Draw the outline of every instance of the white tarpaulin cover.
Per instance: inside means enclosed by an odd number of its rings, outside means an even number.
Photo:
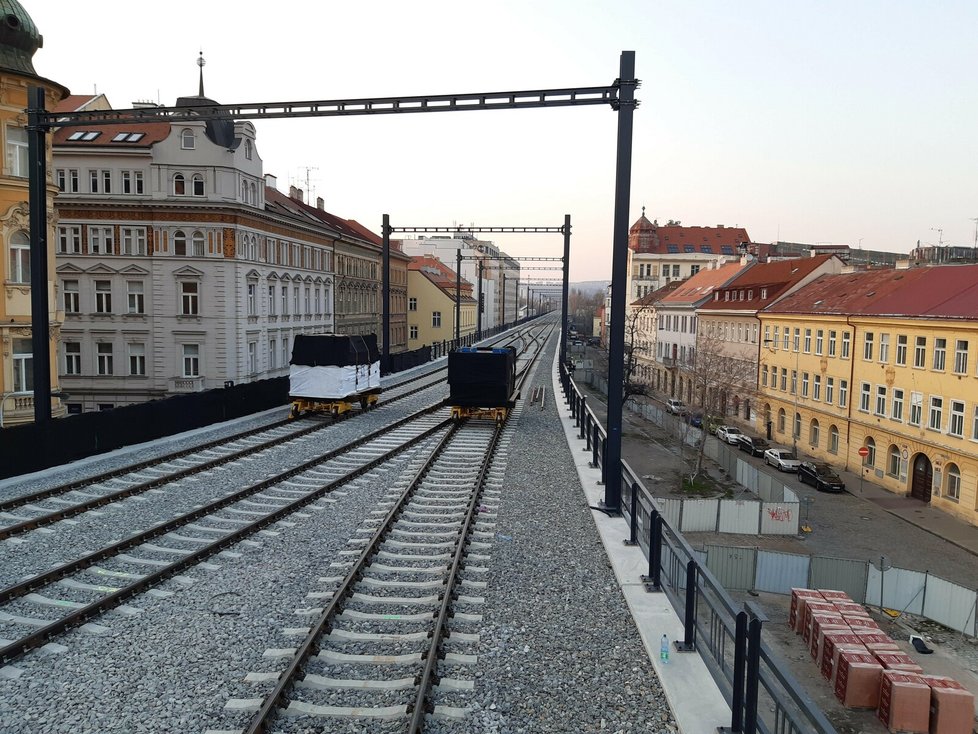
[[[380,361],[369,364],[340,367],[334,366],[320,366],[290,365],[290,397],[297,397],[326,400],[343,399],[360,393],[380,391]]]

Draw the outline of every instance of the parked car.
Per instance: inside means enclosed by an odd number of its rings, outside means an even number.
[[[687,412],[687,407],[681,400],[673,398],[666,399],[666,408],[668,412],[677,415],[681,415]]]
[[[770,444],[765,440],[761,438],[752,436],[745,434],[741,434],[738,438],[740,450],[748,452],[753,456],[762,456],[766,450],[770,448]]]
[[[823,463],[809,462],[800,462],[797,470],[799,481],[814,486],[818,491],[835,492],[842,492],[846,489],[844,482],[831,466]]]
[[[684,415],[685,421],[690,425],[697,428],[703,428],[703,414],[700,412],[687,412]]]
[[[797,458],[791,450],[778,448],[772,448],[764,451],[764,457],[767,464],[774,466],[780,471],[797,471],[801,462]]]
[[[731,445],[739,445],[739,438],[742,434],[742,431],[738,427],[724,425],[720,425],[715,432],[717,438]]]

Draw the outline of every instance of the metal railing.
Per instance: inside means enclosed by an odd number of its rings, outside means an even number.
[[[622,463],[621,511],[628,528],[626,543],[639,545],[649,562],[647,589],[651,592],[664,592],[684,622],[684,639],[674,643],[679,650],[699,653],[732,710],[730,727],[723,730],[732,734],[837,734],[832,724],[790,673],[787,665],[763,640],[762,630],[766,617],[753,602],[738,606],[681,534],[669,524],[656,508],[652,495],[624,459]],[[559,368],[561,385],[580,438],[591,453],[591,467],[601,468],[601,482],[606,478],[605,464],[607,431],[589,407],[584,396],[562,363]]]

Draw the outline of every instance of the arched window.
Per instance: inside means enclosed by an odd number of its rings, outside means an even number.
[[[876,456],[876,445],[874,439],[871,437],[866,437],[865,446],[869,452],[864,461],[864,466],[875,466]]]
[[[257,187],[255,183],[250,184],[251,201],[256,207],[259,203],[257,195]]]
[[[819,446],[820,434],[820,427],[818,422],[816,419],[812,419],[810,426],[810,446],[815,447]]]
[[[246,139],[245,142],[245,157],[248,161],[252,159],[252,145],[251,141]]]
[[[795,412],[793,422],[793,438],[798,439],[801,434],[801,418],[800,413]]]
[[[173,176],[173,191],[174,195],[179,196],[185,195],[185,179],[183,175],[178,173]]]
[[[784,433],[786,428],[786,412],[782,407],[778,412],[778,433]]]
[[[181,135],[181,148],[185,150],[191,150],[195,149],[195,135],[192,129],[187,128],[182,130]]]
[[[248,197],[249,191],[247,182],[242,182],[242,203],[248,204],[249,202]]]
[[[895,445],[891,444],[888,449],[887,460],[887,474],[892,477],[899,477],[900,472],[901,454],[900,449]]]
[[[194,231],[192,238],[192,254],[196,257],[204,257],[205,253],[205,237],[203,233],[199,231]]]
[[[30,240],[28,235],[22,231],[17,231],[10,239],[9,277],[12,282],[17,283],[29,284],[31,280],[30,257]]]
[[[192,178],[192,195],[195,196],[200,197],[204,196],[204,177],[200,174],[194,174]]]
[[[829,444],[828,449],[830,453],[837,454],[839,451],[839,447],[840,435],[837,426],[833,424],[830,426],[829,433]]]
[[[185,233],[181,230],[176,230],[173,235],[174,254],[178,256],[187,256],[187,239]]]
[[[947,482],[945,493],[946,497],[958,501],[960,498],[960,494],[961,476],[958,467],[953,463],[949,463],[946,468]]]

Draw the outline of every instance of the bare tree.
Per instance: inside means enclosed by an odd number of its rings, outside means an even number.
[[[639,356],[651,352],[649,343],[641,338],[641,318],[646,315],[654,314],[655,302],[650,298],[645,298],[630,305],[626,318],[625,348],[622,401],[623,406],[631,399],[641,396],[646,396],[650,394],[649,385],[643,381],[639,373]]]

